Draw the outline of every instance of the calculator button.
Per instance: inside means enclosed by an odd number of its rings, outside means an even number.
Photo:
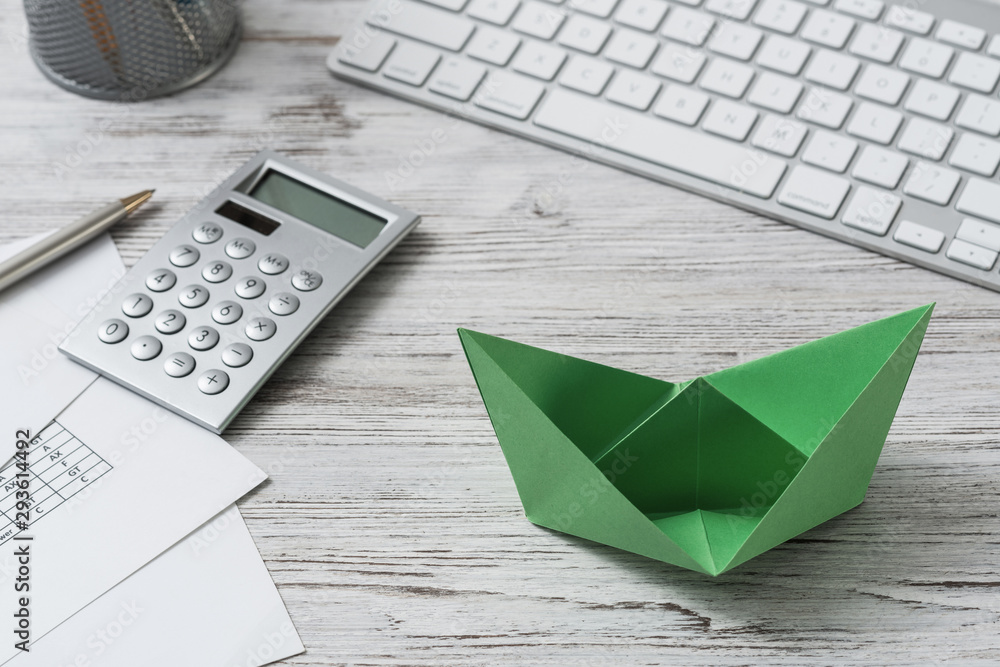
[[[251,347],[242,343],[233,343],[226,347],[222,353],[222,359],[223,363],[230,367],[241,367],[250,362],[253,356],[253,351]]]
[[[263,273],[269,275],[276,275],[285,271],[289,265],[289,260],[280,254],[270,253],[260,258],[258,262],[258,269]]]
[[[129,329],[126,323],[118,319],[109,319],[101,324],[98,330],[98,335],[101,341],[110,344],[118,343],[125,339],[128,335]]]
[[[195,308],[203,305],[209,300],[209,293],[206,287],[196,285],[189,285],[182,290],[178,297],[179,304],[187,308]]]
[[[210,349],[214,347],[218,344],[220,337],[219,333],[214,329],[210,327],[198,327],[192,331],[188,338],[188,342],[191,347],[196,350],[202,351]]]
[[[169,335],[177,332],[183,329],[186,324],[186,318],[182,313],[176,310],[171,309],[162,312],[155,318],[155,327],[158,332]]]
[[[229,381],[229,377],[225,372],[215,369],[204,372],[198,379],[198,387],[204,394],[212,395],[220,393],[228,387]]]
[[[150,291],[157,292],[162,292],[171,289],[176,283],[176,275],[171,271],[167,269],[157,269],[149,274],[146,279],[145,284]]]
[[[197,242],[203,244],[208,244],[213,243],[223,236],[223,231],[221,227],[214,223],[204,223],[195,228],[192,234],[193,239]]]
[[[122,304],[122,310],[125,315],[129,317],[136,318],[145,316],[151,311],[153,304],[152,300],[148,295],[140,293],[135,293],[125,298]]]
[[[251,299],[259,297],[266,290],[266,285],[263,279],[254,277],[245,277],[238,282],[235,288],[235,293],[240,297],[244,299]]]
[[[237,303],[230,301],[222,301],[215,306],[212,311],[212,316],[213,320],[220,324],[230,324],[237,321],[242,317],[243,311],[242,307]]]
[[[236,238],[227,243],[225,247],[225,251],[228,256],[234,259],[243,259],[253,254],[256,249],[255,243],[249,239],[241,238]]]
[[[185,244],[172,249],[169,255],[169,261],[175,266],[182,268],[190,266],[197,262],[200,257],[200,253],[195,247]]]
[[[269,302],[268,306],[271,312],[280,316],[285,316],[293,313],[298,309],[300,302],[298,298],[293,294],[281,292],[272,296]]]
[[[202,276],[207,282],[214,283],[222,282],[230,278],[233,272],[232,265],[222,261],[217,261],[207,264],[202,270]]]
[[[322,283],[322,276],[317,272],[305,270],[300,270],[292,278],[292,286],[301,291],[311,291],[319,287]]]
[[[152,359],[159,355],[162,349],[162,345],[160,341],[154,337],[150,336],[141,336],[133,342],[130,349],[132,356],[138,360],[143,361]]]
[[[249,321],[244,331],[249,339],[256,341],[262,341],[270,338],[276,333],[276,325],[271,319],[258,317]]]
[[[178,352],[170,355],[166,358],[164,365],[164,370],[168,376],[177,378],[189,375],[195,369],[195,359],[189,354],[182,352]]]

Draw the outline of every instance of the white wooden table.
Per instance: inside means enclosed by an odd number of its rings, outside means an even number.
[[[308,650],[288,665],[677,664],[927,664],[950,659],[965,665],[1000,662],[1000,409],[1000,295],[603,166],[573,161],[568,155],[334,80],[322,63],[363,2],[247,1],[245,38],[233,61],[212,80],[174,97],[125,106],[78,98],[48,83],[26,54],[24,16],[13,0],[0,18],[0,242],[63,225],[112,198],[155,186],[155,203],[113,233],[130,265],[188,208],[262,146],[269,146],[423,214],[422,225],[352,293],[298,350],[225,434],[230,443],[268,472],[271,480],[240,502],[252,532]],[[459,325],[670,380],[694,377],[931,301],[939,304],[864,504],[716,579],[536,527],[526,520],[455,332]],[[429,156],[413,152],[431,141]]]

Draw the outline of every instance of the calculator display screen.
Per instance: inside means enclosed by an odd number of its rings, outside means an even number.
[[[274,170],[269,170],[258,182],[248,194],[254,198],[362,248],[367,247],[380,233],[387,223],[385,219],[379,217]]]

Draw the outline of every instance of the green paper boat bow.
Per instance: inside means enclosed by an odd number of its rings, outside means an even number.
[[[716,576],[862,502],[932,314],[931,304],[687,382],[671,383],[459,328],[462,343],[529,520],[536,524]]]

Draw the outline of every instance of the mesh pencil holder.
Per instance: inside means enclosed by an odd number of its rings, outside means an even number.
[[[214,73],[231,57],[239,41],[241,24],[237,0],[24,0],[29,27],[31,54],[40,70],[57,85],[84,96],[108,100],[133,101],[171,94],[200,82]]]

